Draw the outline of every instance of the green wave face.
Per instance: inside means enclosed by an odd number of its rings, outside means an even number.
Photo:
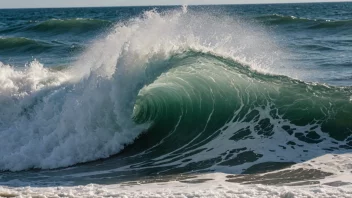
[[[352,149],[351,133],[352,125],[350,121],[352,114],[352,105],[350,101],[351,88],[340,88],[306,83],[283,76],[275,76],[258,73],[234,61],[221,58],[208,54],[191,52],[172,57],[167,63],[171,69],[160,76],[152,83],[142,89],[138,95],[133,114],[134,120],[138,123],[152,123],[150,128],[143,139],[144,144],[133,143],[142,150],[153,147],[149,153],[156,156],[167,153],[168,158],[173,155],[172,160],[183,159],[192,151],[191,155],[204,152],[213,143],[219,144],[223,143],[228,145],[225,141],[231,140],[248,149],[250,145],[244,140],[252,140],[252,144],[265,138],[273,143],[271,139],[283,138],[287,140],[295,140],[290,144],[325,144],[327,149],[331,149],[330,141],[341,141],[339,148]],[[227,165],[226,160],[216,158],[211,164]],[[274,142],[278,146],[287,142]],[[254,153],[259,158],[264,155],[258,153]],[[179,158],[174,157],[180,154]]]

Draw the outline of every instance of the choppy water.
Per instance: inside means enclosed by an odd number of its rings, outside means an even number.
[[[211,172],[219,172],[236,174],[272,171],[324,155],[349,153],[352,148],[352,87],[352,13],[352,3],[312,4],[156,7],[40,9],[0,10],[0,157],[1,183],[9,185],[42,185],[102,183],[109,184],[148,176]],[[320,172],[314,172],[313,177],[325,176]]]

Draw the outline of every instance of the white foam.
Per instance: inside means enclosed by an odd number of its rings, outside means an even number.
[[[299,168],[310,169],[320,170],[334,174],[333,176],[325,178],[321,180],[320,179],[321,183],[326,183],[339,181],[349,183],[352,181],[352,154],[350,153],[347,153],[343,154],[328,154],[320,156],[316,158],[311,159],[303,163],[300,163],[293,166],[289,169],[295,169]]]
[[[0,79],[2,85],[0,89],[0,96],[2,114],[0,116],[0,142],[2,146],[0,152],[0,169],[7,170],[20,170],[30,168],[54,168],[97,159],[107,157],[121,150],[125,144],[131,142],[142,129],[133,130],[135,126],[132,122],[124,121],[123,112],[118,115],[114,114],[114,104],[120,99],[112,94],[113,90],[110,83],[104,79],[100,80],[98,76],[90,75],[88,79],[82,79],[77,83],[71,83],[72,77],[67,73],[58,71],[54,72],[44,68],[41,64],[35,61],[26,68],[21,70],[2,64]]]
[[[201,197],[214,197],[249,198],[253,197],[264,198],[301,198],[314,197],[329,198],[333,197],[348,198],[352,196],[352,185],[340,187],[332,187],[325,185],[301,186],[296,187],[288,186],[275,186],[253,185],[243,185],[227,182],[226,175],[218,172],[213,174],[202,175],[195,178],[186,180],[190,181],[200,179],[211,179],[203,183],[185,183],[177,181],[158,183],[143,184],[142,181],[131,184],[99,185],[92,184],[84,186],[80,186],[64,187],[60,186],[56,187],[24,187],[18,188],[0,187],[0,196],[33,197],[92,197],[114,197],[118,198],[135,197],[141,197],[146,198],[153,197],[168,198]]]

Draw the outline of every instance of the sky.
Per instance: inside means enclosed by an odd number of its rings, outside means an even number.
[[[35,8],[46,7],[44,8],[53,7],[93,7],[116,6],[127,6],[150,5],[180,5],[185,4],[189,5],[196,4],[236,4],[259,3],[280,3],[303,2],[327,2],[352,1],[350,0],[0,0],[0,8]]]

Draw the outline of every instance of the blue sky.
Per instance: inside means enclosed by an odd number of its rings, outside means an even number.
[[[141,5],[164,5],[187,4],[232,4],[255,3],[279,3],[302,2],[324,2],[331,1],[329,2],[347,1],[351,0],[0,0],[0,8],[12,8],[45,7],[79,7],[102,6],[118,6]]]

